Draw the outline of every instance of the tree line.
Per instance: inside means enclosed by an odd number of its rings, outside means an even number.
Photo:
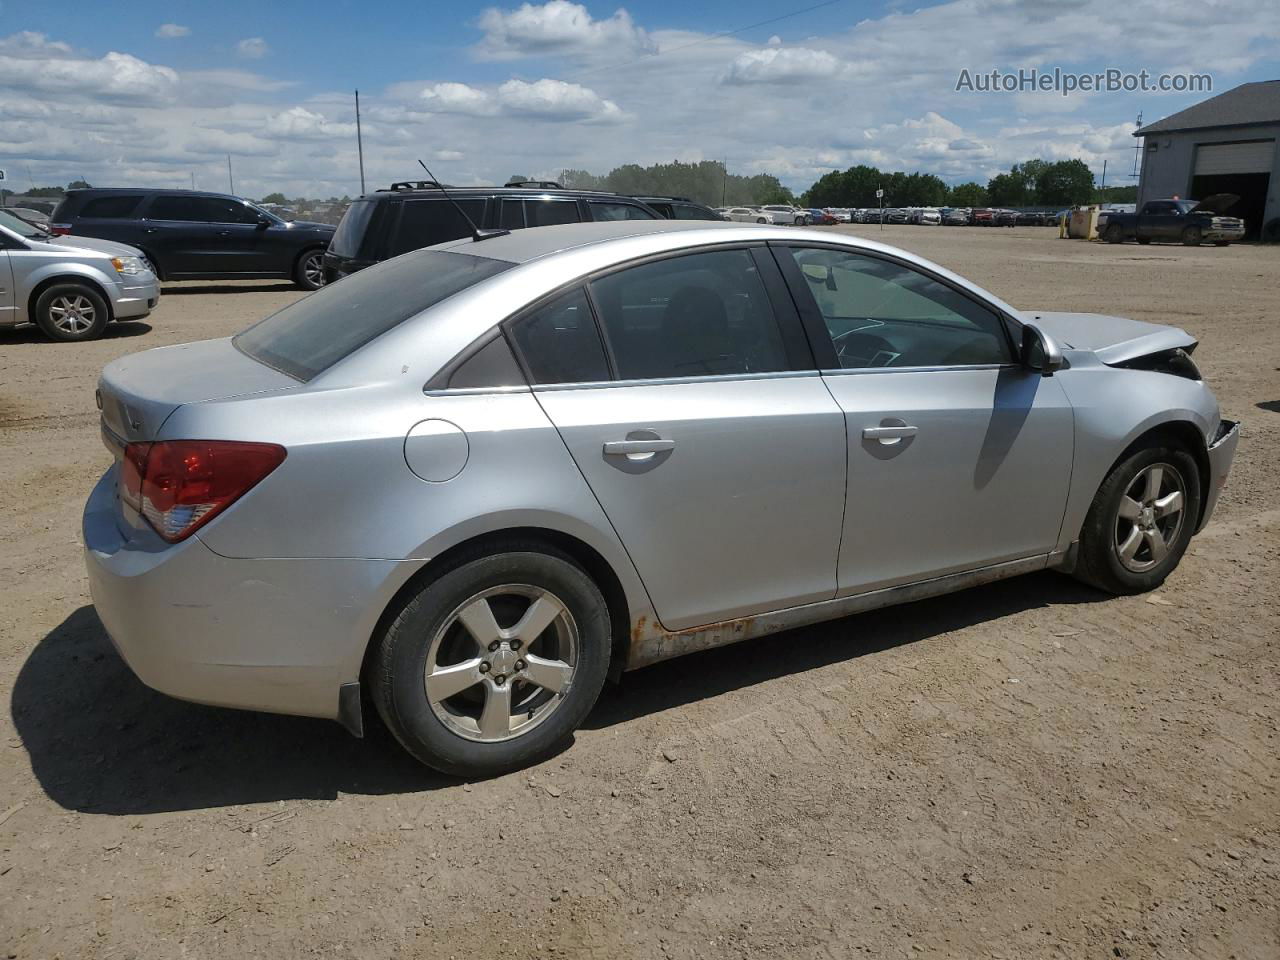
[[[597,175],[581,169],[564,169],[558,180],[563,187],[574,189],[602,190],[628,195],[681,196],[711,206],[733,206],[751,204],[793,203],[795,199],[792,191],[782,185],[777,177],[767,174],[745,176],[728,174],[722,161],[705,160],[695,163],[671,162],[643,167],[637,164],[624,164],[603,175]]]
[[[1092,173],[1084,162],[1077,159],[1053,162],[1033,159],[1012,166],[1009,172],[996,175],[984,185],[972,181],[950,186],[934,174],[922,173],[886,172],[867,165],[858,165],[843,171],[833,171],[818,179],[801,197],[805,206],[866,208],[881,205],[875,191],[884,189],[883,206],[1034,207],[1060,207],[1099,201],[1132,202],[1136,200],[1136,186],[1095,190]]]

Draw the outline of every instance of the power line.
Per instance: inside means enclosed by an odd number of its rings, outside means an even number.
[[[660,49],[628,61],[617,64],[612,63],[573,74],[574,78],[606,70],[616,70],[663,55],[677,52],[720,39],[732,36],[808,13],[843,2],[845,0],[825,0],[819,3],[797,10],[741,27],[713,34],[706,37],[667,49]]]

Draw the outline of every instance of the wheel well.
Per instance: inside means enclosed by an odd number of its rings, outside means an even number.
[[[512,548],[526,549],[539,547],[565,555],[588,574],[603,594],[610,613],[611,643],[610,678],[617,681],[628,653],[630,633],[630,615],[625,593],[619,580],[609,564],[599,552],[577,538],[554,530],[530,527],[505,529],[480,535],[455,545],[429,561],[402,586],[388,604],[368,641],[361,670],[363,676],[378,639],[409,597],[421,590],[427,583],[468,562]]]
[[[292,272],[296,273],[298,266],[303,258],[309,254],[318,250],[323,252],[327,246],[323,244],[314,244],[300,250],[294,260]]]
[[[106,306],[109,322],[114,321],[114,316],[112,299],[99,283],[89,278],[80,275],[73,274],[49,277],[38,283],[29,296],[27,306],[27,314],[29,322],[35,322],[36,305],[41,295],[50,287],[63,283],[77,283],[90,288],[99,294]]]
[[[1138,450],[1161,442],[1178,446],[1186,450],[1196,463],[1201,494],[1196,521],[1197,530],[1203,516],[1210,479],[1210,467],[1205,442],[1195,425],[1188,421],[1169,421],[1152,428],[1135,439],[1114,462],[1107,475],[1121,462]]]

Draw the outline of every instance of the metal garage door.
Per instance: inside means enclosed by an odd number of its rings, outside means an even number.
[[[1194,176],[1250,173],[1270,173],[1275,149],[1275,140],[1221,144],[1202,144],[1197,147]]]

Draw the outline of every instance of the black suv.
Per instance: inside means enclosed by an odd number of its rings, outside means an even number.
[[[301,221],[287,222],[242,198],[222,194],[181,190],[93,188],[68,191],[50,218],[54,233],[102,238],[132,245],[144,251],[162,280],[287,278],[308,290],[324,285],[323,254],[336,229],[331,225]]]
[[[703,220],[722,221],[726,219],[711,208],[685,197],[639,196],[632,197],[639,200],[659,213],[666,219],[683,220]]]
[[[473,231],[460,210],[480,229],[514,229],[590,221],[643,220],[661,219],[661,214],[633,198],[610,193],[564,189],[554,182],[512,182],[503,187],[445,187],[448,196],[436,181],[395,182],[390,188],[360,197],[349,205],[324,256],[325,277],[329,282],[381,261],[415,249],[466,237]]]

